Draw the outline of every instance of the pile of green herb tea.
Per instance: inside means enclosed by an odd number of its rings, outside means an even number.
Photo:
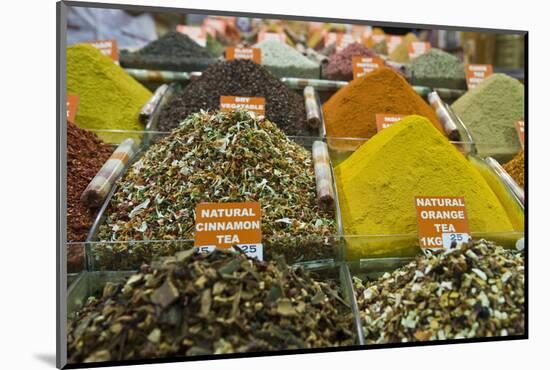
[[[84,307],[68,323],[68,355],[70,363],[113,361],[156,358],[170,356],[187,356],[341,346],[355,345],[356,337],[353,327],[353,315],[349,306],[341,297],[337,284],[332,280],[320,281],[301,268],[292,269],[282,260],[263,262],[247,259],[244,255],[218,250],[212,253],[199,255],[190,249],[156,261],[150,266],[144,266],[123,284],[107,283],[100,298],[90,297]]]
[[[260,202],[262,209],[261,225],[265,244],[277,239],[277,244],[287,246],[280,251],[289,260],[304,256],[308,258],[319,257],[327,258],[325,254],[330,248],[323,242],[295,247],[299,237],[325,240],[336,231],[333,210],[321,210],[316,201],[316,185],[311,153],[303,147],[286,137],[284,133],[268,120],[257,118],[245,111],[229,112],[204,112],[192,114],[166,137],[153,144],[117,183],[118,187],[107,210],[104,224],[100,227],[98,237],[102,241],[157,240],[191,239],[194,234],[194,209],[200,202],[236,202],[255,201]],[[95,251],[101,253],[99,245]]]
[[[482,240],[429,256],[419,256],[407,265],[366,284],[356,280],[357,301],[364,324],[366,344],[390,343],[519,335],[524,334],[525,314],[524,256],[522,252],[507,249]]]

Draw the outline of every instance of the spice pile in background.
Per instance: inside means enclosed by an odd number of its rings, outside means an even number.
[[[354,80],[334,94],[328,101],[323,104],[323,110],[326,126],[327,136],[345,138],[371,138],[377,133],[376,122],[376,114],[380,113],[409,115],[416,114],[426,117],[438,130],[443,131],[434,111],[413,89],[401,75],[389,68],[383,67],[375,70],[362,77]],[[361,145],[361,142],[344,142],[332,142],[332,147],[344,147]]]
[[[67,48],[67,93],[79,95],[79,104],[75,122],[80,128],[102,130],[119,130],[142,131],[143,126],[139,119],[139,111],[151,96],[151,92],[131,77],[108,57],[103,55],[99,50],[89,44],[78,44]],[[113,134],[100,133],[99,136],[106,141],[116,143],[120,142],[120,137]]]
[[[108,159],[113,151],[112,147],[101,142],[95,134],[79,128],[74,123],[67,122],[67,242],[84,242],[93,222],[93,218],[97,211],[89,209],[81,203],[80,198],[83,191],[102,166]],[[69,246],[67,259],[69,271],[78,270],[84,256],[84,249],[82,245]]]
[[[458,150],[425,118],[415,115],[406,117],[399,122],[383,130],[365,143],[347,159],[335,168],[335,174],[345,235],[413,235],[407,240],[384,240],[369,242],[354,237],[347,240],[347,258],[354,259],[366,256],[388,256],[413,255],[418,253],[417,228],[417,220],[414,202],[415,196],[431,196],[435,194],[461,196],[465,198],[466,208],[471,232],[502,232],[513,231],[513,226],[505,210],[497,197],[482,176]]]
[[[414,33],[409,33],[404,36],[402,42],[390,53],[388,57],[392,60],[399,63],[405,63],[409,61],[409,51],[408,46],[413,42],[418,41],[418,39]]]
[[[504,169],[508,172],[517,184],[523,188],[524,186],[525,169],[524,166],[524,150],[521,150],[512,160],[504,165]]]
[[[163,131],[169,131],[179,125],[189,114],[198,112],[202,110],[218,110],[220,106],[220,96],[231,96],[264,97],[266,101],[266,117],[274,123],[288,135],[309,136],[315,133],[307,124],[303,97],[290,89],[263,67],[249,60],[234,60],[218,62],[207,69],[198,79],[191,82],[186,88],[167,104],[161,112],[159,119],[159,129]]]
[[[253,46],[261,49],[262,57],[262,64],[276,76],[280,78],[285,77],[292,77],[318,79],[320,75],[320,65],[309,59],[293,48],[277,40],[268,39]]]
[[[99,230],[99,239],[105,241],[191,239],[194,234],[194,209],[200,202],[234,202],[259,201],[262,207],[262,232],[264,239],[290,238],[333,235],[335,231],[333,212],[320,209],[317,202],[315,179],[311,153],[301,146],[286,137],[284,133],[269,121],[256,119],[244,110],[226,113],[199,113],[191,115],[167,137],[152,145],[142,157],[130,167],[125,176],[118,181],[118,189],[113,196],[106,214],[106,220]],[[305,245],[300,247],[297,253],[318,253]]]
[[[172,31],[152,42],[135,52],[130,52],[122,50],[120,54],[120,63],[123,67],[130,68],[136,68],[156,70],[185,71],[201,71],[205,69],[216,60],[213,54],[209,51],[196,43],[187,36],[178,32]]]
[[[248,259],[244,256],[218,250],[212,253],[199,255],[190,250],[177,253],[174,257],[154,262],[152,266],[144,266],[123,285],[107,284],[101,297],[89,300],[85,306],[68,324],[68,350],[71,362],[87,362],[144,359],[171,356],[187,356],[341,346],[356,344],[353,315],[335,283],[317,280],[303,269],[291,269],[284,261],[262,262]]]
[[[524,255],[516,251],[507,249],[482,240],[474,244],[463,244],[458,248],[429,256],[419,256],[405,266],[390,273],[386,273],[377,280],[364,283],[355,279],[357,300],[364,327],[366,344],[399,343],[404,342],[522,335],[525,331],[525,314]]]
[[[353,74],[352,57],[355,56],[376,57],[378,55],[372,50],[367,48],[363,45],[359,43],[352,43],[341,51],[333,54],[329,57],[328,65],[324,68],[323,73],[327,79],[349,81],[353,79]]]
[[[516,121],[524,119],[524,85],[517,80],[504,74],[496,73],[486,78],[476,87],[465,94],[452,104],[452,109],[462,120],[473,137],[479,156],[492,156],[500,162],[505,163],[511,159],[521,148],[515,127]]]
[[[410,60],[405,69],[407,78],[412,85],[425,86],[435,88],[448,88],[466,90],[466,83],[464,66],[460,60],[453,55],[436,48],[431,48],[428,52]]]

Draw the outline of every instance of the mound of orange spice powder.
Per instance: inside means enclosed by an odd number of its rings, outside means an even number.
[[[443,131],[435,112],[414,90],[401,75],[387,67],[382,67],[352,81],[331,97],[323,106],[323,110],[327,134],[330,137],[353,138],[369,138],[377,134],[376,121],[376,114],[387,114],[418,115],[426,117],[438,130]]]

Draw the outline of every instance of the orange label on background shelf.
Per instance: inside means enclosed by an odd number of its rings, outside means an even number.
[[[75,120],[79,102],[79,96],[77,95],[73,95],[69,94],[68,96],[67,94],[67,101],[66,105],[67,111],[67,121],[75,124]]]
[[[470,239],[469,228],[467,217],[464,197],[424,196],[417,196],[415,199],[420,247],[424,250],[435,250],[443,248],[447,249],[457,247]]]
[[[466,78],[468,89],[473,89],[487,77],[493,73],[493,66],[489,64],[465,64],[465,70]]]
[[[383,66],[385,62],[381,58],[377,57],[352,56],[353,76],[354,79],[361,77],[370,72],[374,70]]]
[[[386,35],[386,42],[388,50],[388,53],[390,53],[402,42],[403,36],[393,35]]]
[[[283,31],[275,32],[265,31],[263,30],[258,33],[258,42],[261,42],[265,40],[272,39],[277,40],[281,42],[286,42],[286,35]]]
[[[237,47],[225,47],[225,60],[246,59],[251,60],[258,64],[261,64],[261,49],[257,48]]]
[[[186,35],[194,41],[201,46],[206,47],[207,36],[205,28],[202,26],[180,25],[182,24],[176,26],[176,31]]]
[[[524,148],[525,134],[525,127],[524,120],[518,120],[515,125],[519,140],[522,147],[523,148]]]
[[[398,122],[407,115],[395,114],[379,114],[381,113],[375,115],[376,119],[377,132],[379,132],[384,129]]]
[[[87,43],[90,44],[99,50],[106,56],[107,56],[116,62],[119,60],[118,55],[118,50],[117,41],[115,40],[97,40],[99,41],[94,41]]]
[[[199,203],[195,209],[195,231],[194,246],[198,248],[200,252],[207,251],[217,248],[221,248],[225,249],[237,246],[250,256],[263,259],[261,240],[262,242],[261,223],[261,208],[259,202],[236,202],[234,203]]]
[[[419,42],[415,41],[417,42],[411,42],[407,45],[409,58],[414,58],[426,53],[431,49],[431,44],[428,42]]]
[[[231,111],[239,109],[242,109],[250,111],[260,116],[265,116],[265,98],[261,97],[250,97],[228,96],[220,96],[220,109],[223,111]]]

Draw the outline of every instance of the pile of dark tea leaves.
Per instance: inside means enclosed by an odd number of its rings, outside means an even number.
[[[180,93],[169,102],[161,112],[159,118],[159,131],[169,131],[178,126],[188,115],[204,110],[218,110],[220,106],[220,96],[264,97],[266,102],[266,117],[274,123],[288,135],[299,136],[309,136],[317,134],[307,125],[304,100],[302,96],[291,90],[265,68],[249,60],[222,61],[211,66],[197,79],[193,81]]]
[[[186,35],[179,32],[172,31],[167,33],[158,39],[153,41],[142,48],[134,52],[129,52],[123,49],[120,54],[120,60],[121,66],[128,68],[139,68],[157,70],[190,71],[202,71],[209,65],[214,63],[217,59],[207,49],[199,45]]]
[[[366,344],[372,344],[487,337],[517,335],[524,334],[525,315],[524,256],[522,252],[504,248],[483,240],[429,256],[420,256],[405,266],[390,273],[386,273],[377,280],[364,283],[356,278],[355,283],[359,309],[364,325]]]
[[[118,187],[110,202],[104,223],[100,226],[98,236],[100,241],[171,241],[185,239],[193,239],[195,223],[194,210],[200,202],[238,202],[255,201],[260,202],[262,209],[261,226],[265,244],[274,239],[289,262],[294,262],[292,255],[325,258],[321,255],[330,249],[322,241],[335,233],[334,211],[321,209],[317,203],[314,169],[310,152],[289,138],[267,119],[259,119],[244,111],[230,112],[204,112],[191,115],[168,136],[153,144],[117,183]],[[125,254],[124,263],[133,263],[133,269],[139,268],[140,264],[149,262],[147,251]],[[97,244],[94,251],[98,260],[102,259],[101,252],[110,253],[116,246],[104,246]],[[304,241],[313,237],[319,242],[309,243]],[[123,243],[117,247],[125,249],[128,245]],[[138,257],[143,260],[134,261]]]
[[[68,321],[68,354],[71,363],[146,359],[170,356],[187,356],[341,346],[354,345],[356,340],[351,309],[341,296],[337,285],[333,280],[319,281],[303,268],[292,269],[282,260],[265,262],[249,259],[243,254],[220,250],[207,254],[196,254],[193,249],[157,260],[149,266],[145,265],[122,285],[107,283],[100,298],[91,297],[73,319]]]

